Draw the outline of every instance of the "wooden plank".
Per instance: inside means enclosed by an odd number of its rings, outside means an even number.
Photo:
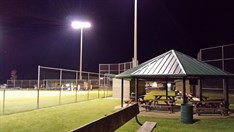
[[[101,131],[109,132],[113,132],[138,114],[139,114],[139,107],[137,103],[134,104],[130,106],[120,110],[112,114],[106,116],[90,123],[74,130],[71,131],[73,132],[103,132]]]
[[[138,132],[152,132],[155,127],[156,127],[157,123],[155,122],[150,122],[146,121],[137,131]]]

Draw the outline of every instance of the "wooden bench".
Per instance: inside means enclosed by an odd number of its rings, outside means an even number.
[[[135,117],[138,124],[142,125],[138,130],[138,132],[151,132],[156,127],[157,123],[155,122],[150,122],[146,121],[143,125],[138,121],[137,115],[140,113],[138,104],[136,103],[132,105],[119,110],[109,115],[103,117],[99,119],[85,125],[71,131],[72,132],[103,132],[101,131],[109,132],[113,132],[119,128],[134,117]]]

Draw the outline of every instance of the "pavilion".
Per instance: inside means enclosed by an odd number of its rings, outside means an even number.
[[[168,80],[174,79],[183,81],[183,95],[186,95],[186,90],[185,86],[186,80],[196,80],[198,83],[199,87],[199,94],[200,94],[199,98],[202,99],[202,81],[203,79],[212,78],[223,79],[224,83],[224,87],[223,92],[224,96],[224,100],[228,105],[229,103],[229,93],[228,82],[229,78],[233,78],[234,74],[224,71],[216,67],[203,62],[197,60],[189,56],[175,50],[171,50],[169,51],[149,60],[135,67],[117,75],[114,77],[121,79],[121,105],[123,108],[123,103],[124,79],[133,79],[135,84],[135,100],[137,100],[139,87],[138,86],[139,80],[146,80],[161,79],[165,80],[165,81],[167,85]],[[186,98],[186,96],[183,96],[183,104],[187,103]],[[165,86],[166,92],[166,96],[168,96],[168,89],[166,84]],[[228,108],[229,106],[230,105],[225,106]]]

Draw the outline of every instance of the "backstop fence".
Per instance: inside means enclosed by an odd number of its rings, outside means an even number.
[[[103,82],[107,77],[99,74],[99,73],[88,72],[82,71],[82,79],[79,78],[79,71],[66,69],[48,67],[42,66],[38,66],[38,80],[7,80],[7,87],[3,89],[0,89],[0,105],[3,109],[0,109],[0,114],[8,114],[31,110],[36,109],[58,105],[83,101],[101,98],[112,97],[112,87],[110,83]],[[99,76],[104,76],[100,80]]]
[[[112,77],[113,79],[114,75],[119,74],[120,74],[120,73],[132,68],[133,67],[133,63],[131,62],[124,62],[122,63],[103,64],[99,64],[99,76],[100,80],[99,80],[100,82],[99,83],[100,85],[104,84],[105,86],[105,84],[112,85]]]
[[[200,49],[200,50],[197,57],[199,61],[205,62],[212,65],[217,67],[223,70],[230,72],[230,73],[234,73],[234,66],[233,68],[234,62],[234,44],[227,44],[229,45],[225,45],[212,47]],[[221,79],[205,79],[203,83],[203,88],[206,89],[219,90],[223,89],[224,85],[223,80]],[[229,81],[229,85],[232,86],[234,86],[234,79],[230,79]],[[230,88],[232,88],[231,86]]]

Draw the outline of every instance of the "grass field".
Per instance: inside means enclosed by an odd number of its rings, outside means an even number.
[[[112,99],[98,99],[76,103],[63,105],[25,112],[8,115],[4,115],[0,116],[0,132],[55,132],[53,131],[60,132],[66,132],[87,123],[104,116],[105,115],[114,112],[114,107],[120,104],[120,100]],[[234,129],[234,118],[210,119],[206,119],[196,120],[196,122],[192,124],[184,124],[180,122],[180,119],[168,118],[165,119],[161,118],[147,117],[139,116],[139,120],[142,122],[147,121],[154,121],[158,123],[157,128],[153,131],[158,132],[212,132],[232,132]],[[124,126],[117,130],[117,132],[135,132],[140,126],[136,123],[135,119],[133,119],[124,125]],[[167,115],[170,116],[170,114]]]
[[[36,109],[36,103],[37,101],[35,95],[37,95],[36,91],[21,91],[22,93],[18,91],[6,91],[5,110],[5,115],[0,115],[0,132],[29,132],[33,131],[48,132],[54,131],[59,132],[66,132],[80,126],[99,118],[107,114],[114,112],[114,107],[120,104],[120,100],[112,99],[94,99],[98,97],[98,91],[92,90],[94,91],[82,91],[78,92],[77,97],[78,103],[74,103],[76,98],[75,92],[69,91],[61,91],[61,104],[64,104],[59,106],[59,91],[40,91],[40,108],[44,109]],[[154,121],[158,123],[158,125],[155,131],[160,132],[201,132],[208,132],[212,131],[217,132],[221,131],[226,132],[232,132],[234,129],[234,118],[206,119],[196,120],[196,122],[192,124],[187,125],[180,122],[180,119],[171,118],[159,118],[138,116],[141,122],[148,121]],[[140,127],[135,121],[135,119],[133,119],[116,131],[119,132],[134,132]],[[205,91],[202,93],[210,98],[223,98],[222,92],[212,91]],[[153,98],[153,94],[165,94],[165,91],[152,91],[145,96],[146,99]],[[107,95],[110,97],[112,93],[109,90],[108,93],[103,91],[101,93],[99,90],[99,97],[103,97]],[[234,108],[234,97],[232,92],[229,96],[231,108]],[[2,106],[3,98],[3,93],[4,92],[0,91],[0,106]],[[180,104],[183,102],[181,100],[177,100],[176,104]],[[174,91],[170,91],[168,95],[174,95]],[[0,112],[2,112],[1,108]]]
[[[112,95],[112,91],[106,91],[102,90],[98,91],[99,90],[83,91],[78,91],[76,96],[76,91],[62,91],[56,90],[50,91],[46,90],[43,90],[39,91],[39,108],[42,108],[54,106],[58,105],[71,103],[89,100],[106,97],[108,97]],[[26,111],[37,109],[37,94],[38,94],[37,90],[7,90],[4,95],[4,91],[0,91],[0,115],[5,114],[9,114]],[[4,98],[6,99],[4,101],[3,97]]]

